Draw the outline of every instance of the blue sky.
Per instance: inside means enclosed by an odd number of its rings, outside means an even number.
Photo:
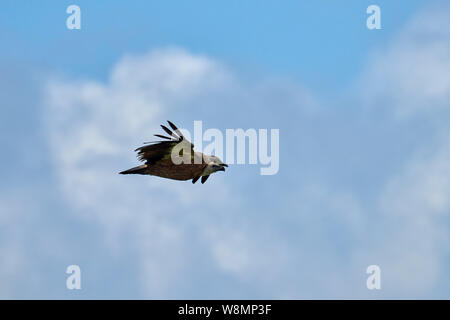
[[[329,1],[268,3],[229,1],[225,3],[206,1],[135,1],[125,4],[108,1],[45,1],[25,3],[3,1],[0,16],[0,96],[2,100],[1,135],[0,228],[0,298],[8,298],[350,298],[449,298],[449,283],[445,275],[450,263],[448,241],[450,204],[446,197],[450,189],[450,134],[448,130],[450,78],[443,70],[450,69],[449,7],[442,2],[418,1]],[[116,173],[137,163],[132,150],[159,130],[157,125],[167,118],[190,130],[194,120],[203,120],[205,128],[280,128],[280,172],[274,176],[260,176],[258,165],[234,165],[225,174],[215,175],[204,185],[141,177],[120,176]],[[67,290],[65,268],[74,263],[82,269],[82,290]],[[375,263],[382,269],[382,290],[366,290],[366,268]],[[372,4],[380,5],[382,30],[366,29],[366,7]],[[66,7],[76,3],[81,9],[81,30],[66,29]]]
[[[7,1],[3,3],[0,24],[2,37],[6,40],[2,44],[2,56],[18,62],[23,60],[76,76],[105,77],[112,64],[124,54],[131,52],[145,52],[149,49],[174,45],[183,47],[191,52],[210,55],[229,63],[238,68],[244,67],[254,71],[278,73],[300,79],[317,89],[322,88],[324,82],[330,88],[346,84],[354,77],[371,51],[387,43],[391,35],[401,27],[413,13],[426,5],[427,1],[378,1],[378,5],[383,7],[383,30],[378,32],[368,32],[365,23],[367,16],[365,10],[373,2],[352,0],[342,4],[335,1],[304,2],[287,1],[280,5],[276,3],[262,4],[258,1],[230,1],[225,4],[208,1],[179,2],[133,1],[125,6],[119,2],[101,1],[80,1],[76,3],[83,9],[83,29],[73,33],[65,28],[65,20],[59,16],[73,2],[67,1],[43,1],[20,6],[14,1]]]

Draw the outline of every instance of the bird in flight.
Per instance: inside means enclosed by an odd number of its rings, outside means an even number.
[[[162,129],[170,136],[155,134],[156,137],[164,139],[163,141],[150,142],[135,150],[139,160],[146,163],[139,166],[120,172],[120,174],[132,174],[151,175],[176,180],[192,180],[193,184],[201,177],[201,184],[205,183],[211,174],[218,171],[224,171],[228,165],[223,163],[219,158],[213,155],[208,155],[198,152],[193,152],[194,145],[185,138],[177,127],[172,122],[167,121],[172,130],[161,124]]]

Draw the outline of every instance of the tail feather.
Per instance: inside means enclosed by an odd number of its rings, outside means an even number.
[[[121,172],[118,174],[145,174],[145,173],[147,169],[147,164],[145,164],[138,166]]]

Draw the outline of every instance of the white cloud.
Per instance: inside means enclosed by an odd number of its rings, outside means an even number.
[[[450,249],[448,245],[449,230],[444,223],[450,214],[448,195],[450,191],[450,137],[447,125],[450,113],[450,75],[444,70],[450,70],[450,43],[448,39],[450,28],[447,17],[450,11],[450,7],[446,6],[422,12],[413,19],[395,39],[393,45],[372,61],[368,72],[364,73],[366,78],[364,94],[367,103],[374,108],[372,115],[382,109],[387,115],[385,127],[400,126],[409,132],[412,140],[417,134],[427,138],[415,141],[412,152],[398,171],[386,177],[378,198],[378,204],[370,211],[373,216],[369,225],[372,230],[366,240],[369,249],[361,250],[361,259],[358,263],[375,263],[382,267],[386,297],[428,297],[436,295],[436,288],[440,286],[449,262],[446,258]],[[400,148],[400,141],[397,137],[392,137],[391,143],[395,141]]]
[[[219,65],[205,58],[193,56],[179,50],[169,50],[162,52],[157,51],[146,56],[126,57],[113,68],[109,83],[105,84],[90,81],[82,82],[66,82],[59,80],[52,81],[48,88],[49,122],[51,145],[53,149],[54,163],[59,167],[61,180],[68,195],[76,195],[76,202],[78,206],[97,204],[103,199],[111,201],[110,194],[105,193],[103,189],[95,187],[107,185],[114,190],[125,183],[123,178],[111,174],[136,163],[132,149],[146,139],[151,139],[163,115],[177,112],[177,105],[174,101],[176,98],[190,100],[198,91],[210,89],[222,74]],[[181,192],[182,188],[175,188],[173,184],[165,184],[155,179],[148,179],[148,183],[159,188],[170,188],[172,192]]]
[[[114,67],[108,82],[52,80],[49,84],[47,92],[48,132],[53,161],[65,196],[73,208],[76,215],[88,221],[97,221],[104,230],[112,251],[119,255],[128,250],[137,251],[136,260],[145,289],[145,295],[152,297],[167,297],[176,296],[175,285],[186,280],[182,273],[194,262],[189,254],[190,246],[198,246],[200,241],[211,241],[211,247],[204,249],[203,254],[213,256],[218,269],[238,274],[256,262],[252,257],[261,253],[250,234],[246,234],[244,241],[254,249],[231,253],[236,244],[235,239],[245,235],[240,231],[230,227],[226,233],[230,238],[210,236],[220,231],[214,220],[238,205],[242,198],[225,184],[219,175],[204,185],[193,185],[189,182],[174,182],[155,177],[121,176],[116,173],[137,164],[133,150],[141,142],[152,137],[162,120],[178,112],[200,94],[217,90],[220,86],[231,87],[231,77],[224,67],[211,59],[193,55],[177,48],[152,52],[146,55],[125,57]],[[198,233],[199,240],[191,240],[189,233]]]
[[[380,197],[380,215],[372,222],[376,230],[381,231],[373,239],[374,250],[370,253],[371,259],[381,265],[385,273],[384,277],[388,291],[393,296],[426,297],[433,293],[434,289],[445,276],[445,267],[449,262],[445,260],[450,248],[447,244],[450,234],[445,222],[450,213],[450,204],[447,197],[450,192],[450,144],[447,142],[436,149],[432,147],[427,147],[425,152],[420,152],[406,164],[405,168],[397,175],[389,179]],[[369,259],[369,255],[366,251],[365,261]]]
[[[53,263],[61,261],[72,248],[61,235],[60,230],[55,230],[43,212],[48,213],[43,210],[40,192],[27,187],[17,190],[12,188],[0,196],[0,250],[2,258],[0,262],[0,299],[20,299],[33,298],[40,294],[44,297],[53,297],[55,293],[55,281],[42,276],[42,269],[53,270]],[[38,263],[45,260],[48,265],[44,266]]]
[[[214,182],[201,186],[149,177],[123,177],[116,173],[136,163],[132,149],[153,135],[160,122],[170,116],[189,111],[211,111],[190,106],[201,98],[208,102],[216,100],[218,105],[229,104],[244,114],[254,115],[251,121],[296,122],[296,118],[309,118],[316,104],[306,92],[299,93],[298,85],[282,91],[280,83],[245,83],[216,61],[176,49],[153,51],[147,55],[124,57],[113,69],[107,83],[88,81],[52,80],[48,87],[48,130],[52,156],[62,189],[76,216],[101,226],[112,251],[119,256],[131,250],[144,285],[144,297],[184,297],[179,288],[192,288],[193,284],[186,274],[193,276],[192,268],[203,270],[215,279],[225,274],[234,280],[231,285],[245,284],[251,294],[257,293],[267,297],[372,297],[365,287],[365,268],[370,264],[379,264],[382,269],[383,297],[406,297],[426,295],[435,288],[448,262],[444,261],[448,231],[441,219],[449,214],[450,153],[446,131],[439,121],[433,121],[430,147],[415,143],[411,154],[394,175],[390,172],[383,173],[381,187],[365,192],[356,183],[344,186],[334,183],[322,174],[307,173],[294,183],[300,169],[291,166],[281,182],[273,178],[267,187],[241,179],[225,180],[233,175],[213,177]],[[419,17],[407,26],[390,48],[372,61],[364,74],[369,80],[364,83],[363,93],[372,115],[383,109],[389,122],[385,126],[394,126],[400,117],[408,130],[414,130],[414,123],[408,124],[413,115],[424,115],[435,120],[448,116],[450,78],[443,70],[450,69],[449,27],[444,15],[432,12]],[[323,128],[312,126],[310,134],[313,138],[320,133],[338,135],[353,119],[328,120],[327,109],[321,108]],[[311,171],[322,172],[321,158],[332,158],[334,153],[321,146],[321,153],[312,153]],[[269,206],[272,194],[284,197],[285,205]],[[273,104],[283,101],[283,110],[269,118]],[[234,184],[237,180],[240,185],[266,191],[254,194]],[[354,151],[361,157],[371,147],[361,143],[364,149]],[[357,138],[364,142],[372,133],[360,132]],[[379,164],[374,160],[364,167],[371,171]],[[213,112],[223,116],[223,108],[218,107]],[[336,139],[347,150],[348,141]],[[349,177],[355,173],[349,168],[343,170]],[[392,137],[391,144],[398,143],[397,137]]]
[[[409,117],[413,115],[437,117],[442,115],[443,110],[448,116],[450,96],[450,79],[446,70],[450,70],[450,44],[449,40],[450,28],[448,20],[449,5],[443,5],[442,7],[422,12],[409,22],[402,32],[393,38],[391,46],[373,56],[369,69],[363,74],[365,83],[364,95],[368,103],[379,108],[389,108],[400,118]]]
[[[10,227],[12,225],[16,225],[21,221],[17,215],[20,211],[15,208],[4,199],[1,199],[0,206],[0,232],[1,236],[0,241],[0,252],[2,252],[2,258],[0,262],[0,283],[2,283],[0,291],[0,297],[8,297],[18,294],[14,289],[14,285],[10,279],[16,279],[20,277],[20,273],[23,272],[26,261],[24,255],[20,232]]]

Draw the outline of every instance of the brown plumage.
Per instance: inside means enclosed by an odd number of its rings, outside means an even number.
[[[148,143],[134,151],[137,151],[139,160],[145,162],[145,164],[120,172],[120,174],[133,174],[152,175],[175,180],[192,180],[193,184],[201,177],[202,184],[208,179],[209,175],[217,171],[224,171],[227,166],[217,157],[203,154],[199,152],[194,152],[193,148],[193,144],[186,140],[177,127],[172,122],[167,121],[172,130],[161,124],[161,128],[170,136],[165,136],[157,134],[154,135],[168,141],[159,141]],[[185,161],[186,163],[175,164],[172,160],[172,153],[175,147],[178,147],[174,152],[179,152],[179,157],[183,156],[183,152],[190,152],[190,161]]]

